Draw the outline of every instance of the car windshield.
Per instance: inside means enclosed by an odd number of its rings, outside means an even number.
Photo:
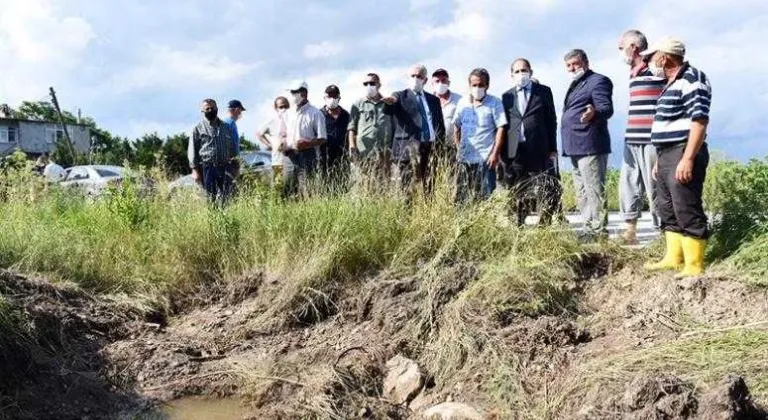
[[[122,175],[116,171],[112,170],[109,170],[101,168],[95,168],[96,172],[102,177],[118,177]]]

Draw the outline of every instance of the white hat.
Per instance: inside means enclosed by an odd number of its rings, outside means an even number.
[[[299,90],[302,89],[308,90],[308,86],[306,82],[304,81],[295,81],[289,85],[288,91],[294,92]]]
[[[686,48],[684,44],[679,40],[667,37],[658,41],[654,43],[646,50],[640,53],[640,55],[645,56],[649,56],[657,52],[661,52],[682,57],[684,57],[686,52]]]

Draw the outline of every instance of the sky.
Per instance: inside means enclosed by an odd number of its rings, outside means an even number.
[[[385,93],[404,88],[409,65],[422,62],[430,72],[441,66],[451,72],[452,90],[463,94],[468,91],[467,76],[474,67],[486,67],[492,76],[489,93],[499,96],[511,86],[509,66],[516,57],[527,57],[532,63],[535,78],[552,88],[559,113],[569,81],[562,58],[569,49],[582,48],[588,53],[592,69],[613,79],[615,113],[609,123],[613,141],[612,164],[620,163],[626,115],[628,67],[622,63],[616,45],[622,32],[633,27],[644,32],[651,41],[668,35],[686,42],[689,61],[709,76],[714,94],[708,140],[712,149],[741,160],[768,155],[768,126],[765,115],[768,108],[768,55],[763,44],[768,35],[768,0],[640,0],[354,0],[312,1],[290,0],[160,0],[0,0],[0,102],[16,106],[22,101],[46,99],[49,85],[56,89],[63,108],[93,116],[99,125],[118,135],[135,139],[148,131],[166,135],[189,130],[200,117],[199,102],[208,96],[218,100],[222,110],[229,99],[239,98],[248,110],[239,124],[240,132],[253,140],[255,131],[272,113],[272,101],[297,79],[308,82],[311,103],[321,107],[324,88],[331,83],[340,86],[344,108],[364,94],[362,82],[367,72],[380,73]]]

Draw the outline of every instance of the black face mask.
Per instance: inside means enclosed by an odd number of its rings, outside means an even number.
[[[219,109],[214,108],[204,113],[205,118],[209,121],[213,121],[217,118],[218,110]]]

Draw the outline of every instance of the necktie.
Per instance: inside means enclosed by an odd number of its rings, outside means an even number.
[[[517,95],[517,104],[521,117],[524,116],[527,106],[528,99],[527,96],[527,89],[523,88],[518,90]],[[520,131],[519,142],[526,142],[523,123],[521,122]]]
[[[430,134],[429,125],[425,108],[422,99],[422,94],[420,91],[417,95],[417,99],[422,122],[422,141],[427,143],[430,139]]]

